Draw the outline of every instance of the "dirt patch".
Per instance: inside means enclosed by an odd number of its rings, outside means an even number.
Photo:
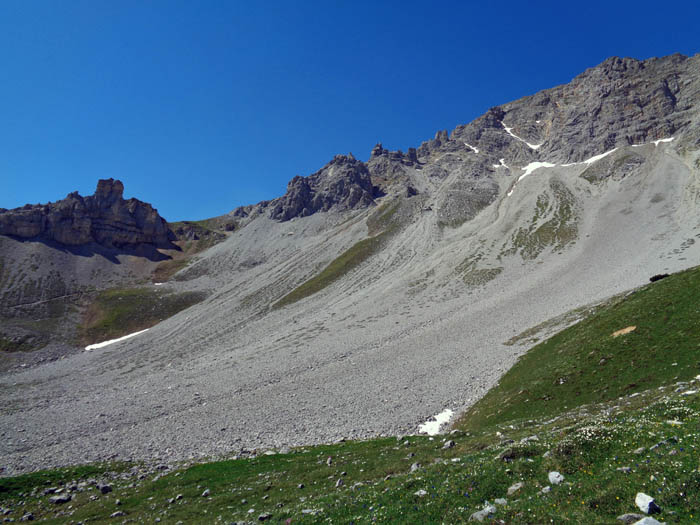
[[[613,338],[615,338],[619,336],[627,334],[633,331],[638,327],[635,326],[629,326],[627,327],[616,331],[611,334]]]

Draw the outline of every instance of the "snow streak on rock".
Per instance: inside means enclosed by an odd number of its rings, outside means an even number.
[[[84,350],[89,350],[98,349],[115,343],[120,342],[141,334],[149,330],[147,329],[124,336],[123,337],[94,344],[86,346]]]
[[[516,135],[512,132],[512,128],[507,127],[504,122],[501,121],[501,123],[507,133],[516,139],[524,143],[531,148],[531,149],[536,150],[542,146],[542,144],[535,145],[535,144],[528,143],[527,141]]]

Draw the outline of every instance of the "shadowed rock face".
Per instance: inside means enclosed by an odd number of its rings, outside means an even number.
[[[289,182],[286,194],[270,203],[271,210],[270,217],[277,220],[285,221],[295,217],[304,217],[320,211],[327,211],[331,209],[344,210],[365,207],[374,203],[375,189],[372,184],[369,171],[364,163],[355,159],[351,154],[347,156],[338,155],[329,163],[317,172],[307,177],[296,176]]]
[[[0,210],[0,234],[29,239],[34,238],[53,241],[69,246],[76,246],[93,243],[112,248],[119,248],[132,245],[151,244],[160,247],[169,247],[175,238],[167,223],[151,205],[133,198],[128,200],[123,199],[124,186],[120,181],[112,179],[99,180],[94,196],[82,197],[76,192],[71,193],[64,199],[57,202],[43,205],[29,205],[11,210]]]

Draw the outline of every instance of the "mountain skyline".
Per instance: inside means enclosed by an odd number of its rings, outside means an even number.
[[[337,154],[351,153],[365,162],[377,141],[391,150],[417,147],[440,129],[452,129],[483,114],[489,107],[562,83],[613,55],[645,58],[679,52],[690,56],[697,52],[695,20],[698,7],[690,3],[669,13],[648,10],[652,3],[606,5],[588,4],[586,8],[544,5],[538,9],[515,5],[502,9],[446,4],[441,10],[427,13],[411,4],[328,8],[309,4],[299,8],[277,4],[245,8],[210,2],[198,7],[181,4],[119,4],[76,2],[61,6],[38,2],[31,7],[9,1],[0,7],[8,80],[0,89],[6,121],[0,165],[4,186],[0,207],[13,208],[29,203],[55,201],[65,197],[67,189],[89,194],[98,178],[122,179],[130,195],[153,203],[167,220],[200,219],[280,196],[294,175],[309,176]],[[547,27],[533,36],[533,27]]]

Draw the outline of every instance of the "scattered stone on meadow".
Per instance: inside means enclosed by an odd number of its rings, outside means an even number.
[[[630,468],[632,467],[624,466],[622,467],[620,467],[616,468],[617,471],[625,473],[630,473],[632,469]]]
[[[540,492],[542,494],[546,494],[550,492],[551,492],[551,486],[546,486],[542,488]]]
[[[545,458],[549,457],[551,454],[551,450],[547,450],[543,455],[542,457]]]
[[[496,505],[500,505],[502,506],[507,505],[507,499],[503,498],[498,498],[494,500],[494,504]]]
[[[660,508],[652,497],[644,493],[638,492],[635,498],[635,504],[640,510],[646,514],[652,514],[660,512],[662,508]]]
[[[638,455],[644,453],[646,449],[645,447],[639,447],[633,451],[633,453]]]
[[[384,477],[384,481],[388,481],[388,480],[392,479],[393,476],[389,474]]]
[[[518,482],[509,487],[507,491],[507,495],[510,496],[517,492],[524,486],[524,482]]]
[[[112,492],[112,486],[108,484],[98,484],[97,487],[99,491],[103,494],[106,494]]]
[[[181,494],[177,494],[175,498],[176,501],[182,500],[183,499],[183,495]]]
[[[326,464],[329,466],[331,466],[333,462],[332,458],[330,455],[327,459]]]
[[[301,483],[300,484],[299,483],[297,487],[298,489],[302,489],[306,486],[302,483]]]
[[[52,496],[49,500],[51,503],[56,504],[63,504],[68,502],[71,501],[72,497],[70,494],[59,494],[61,495]]]
[[[479,511],[475,512],[469,517],[469,521],[475,521],[482,522],[491,514],[495,513],[497,509],[492,505],[487,505],[485,508]]]
[[[442,448],[443,449],[448,449],[452,448],[457,444],[452,440],[447,440],[444,444]]]
[[[117,511],[113,513],[109,516],[112,518],[125,516],[125,513],[122,511]]]
[[[30,512],[25,514],[20,518],[20,521],[24,522],[27,521],[32,521],[35,519],[34,515]]]
[[[43,495],[48,495],[55,494],[58,489],[57,487],[48,487],[50,488],[46,488],[43,492]]]
[[[422,465],[419,463],[413,463],[410,468],[410,473],[412,473],[422,468]]]
[[[548,477],[550,483],[554,485],[558,485],[559,484],[564,480],[564,476],[560,473],[556,471],[551,471],[553,472],[549,472]]]
[[[207,488],[202,492],[201,497],[209,497],[210,495],[210,489]]]
[[[521,439],[520,442],[521,444],[525,444],[529,442],[535,441],[539,441],[539,437],[537,435],[533,435]]]
[[[363,486],[364,486],[364,483],[360,482],[356,482],[351,486],[351,490],[354,491]]]
[[[115,501],[115,505],[120,506],[122,503],[120,499],[118,499]]]
[[[632,524],[644,518],[644,515],[639,514],[635,513],[627,513],[617,517],[617,521],[618,520],[626,524]]]
[[[343,486],[344,484],[344,482],[342,478],[340,478],[336,481],[335,486],[335,488],[339,488]]]
[[[648,517],[648,516],[643,518],[638,521],[633,523],[633,525],[665,525],[665,524],[651,517]]]
[[[272,516],[270,513],[263,513],[258,516],[258,520],[261,521],[265,521],[273,517]]]
[[[170,498],[169,500],[168,498],[168,503],[171,504],[175,503],[175,498]]]
[[[424,489],[420,489],[414,493],[415,496],[422,497],[426,495],[427,495],[427,491],[423,490]]]

